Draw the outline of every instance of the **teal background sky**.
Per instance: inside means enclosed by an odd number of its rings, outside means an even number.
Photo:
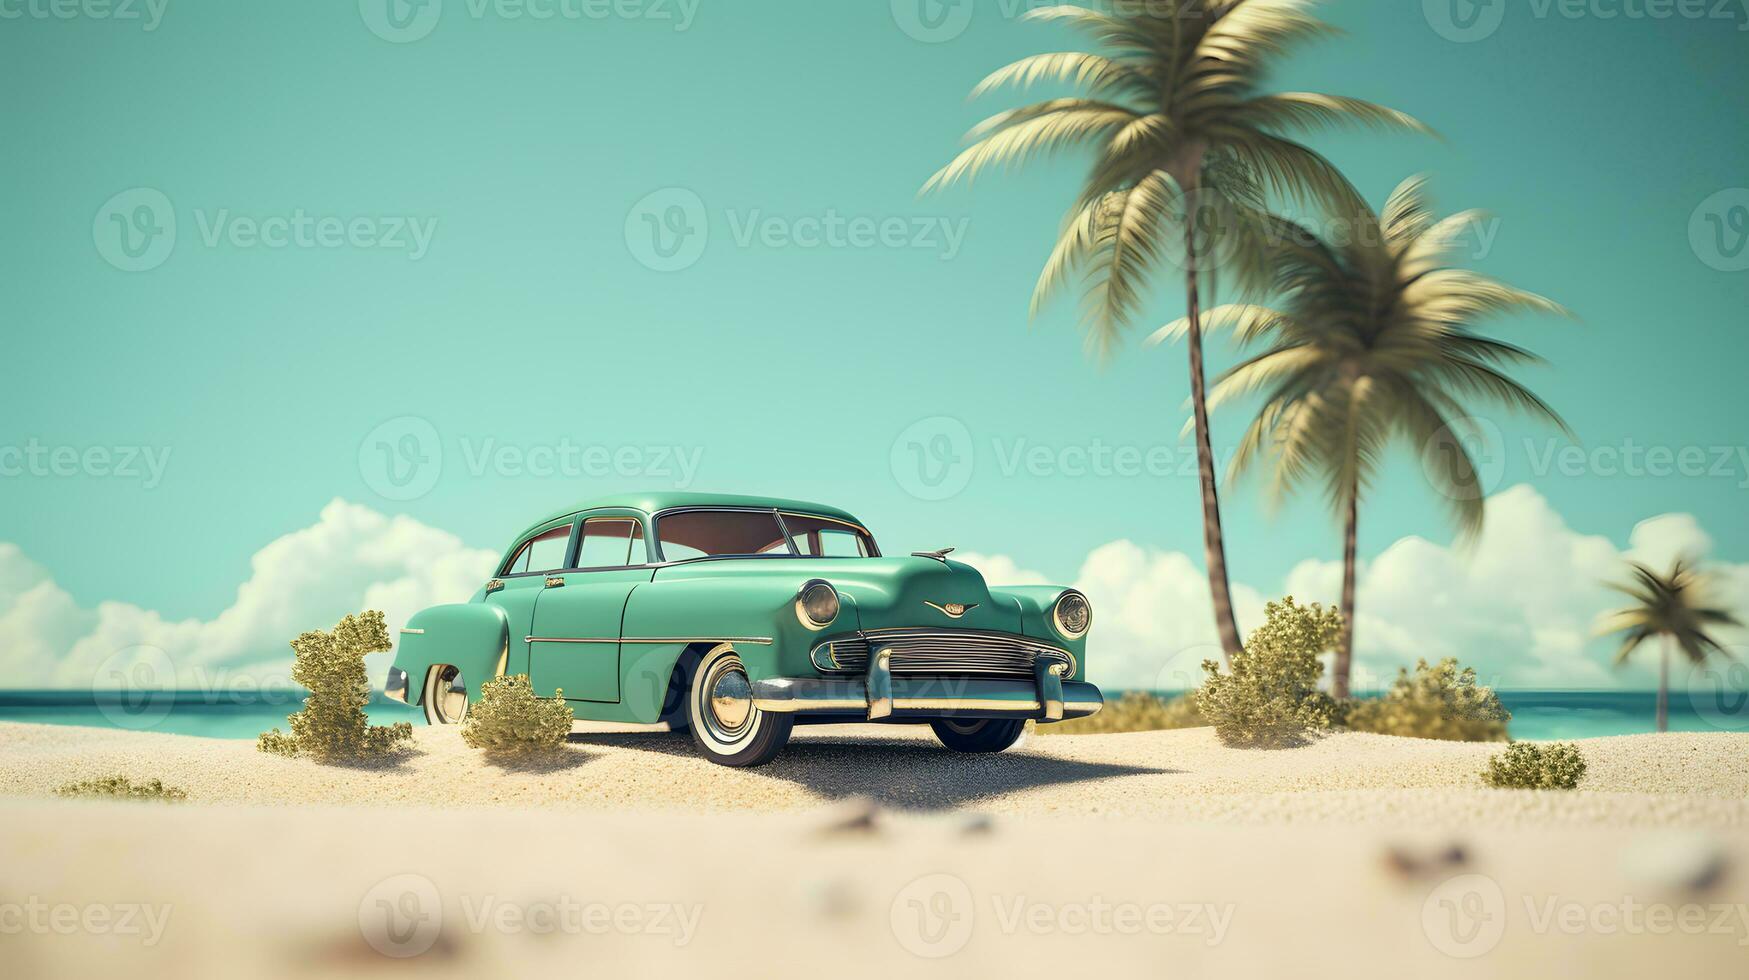
[[[1027,297],[1085,163],[1075,155],[919,201],[917,191],[977,119],[1013,101],[964,98],[984,73],[1025,54],[1083,46],[1072,33],[1010,17],[1014,3],[978,2],[962,34],[937,44],[907,35],[887,2],[700,2],[691,17],[536,20],[448,0],[429,36],[394,44],[371,32],[356,3],[169,1],[160,23],[28,17],[0,20],[0,84],[4,84],[0,258],[8,373],[0,392],[1,446],[149,446],[172,454],[162,480],[21,473],[0,478],[0,540],[15,542],[84,604],[118,598],[177,617],[211,615],[228,603],[262,544],[308,523],[336,496],[416,518],[494,550],[534,517],[580,498],[676,481],[632,472],[595,479],[469,471],[465,445],[676,447],[701,454],[694,488],[821,498],[860,514],[892,552],[957,544],[1069,579],[1091,547],[1120,538],[1201,557],[1195,476],[1007,475],[994,445],[1178,447],[1187,387],[1183,349],[1129,350],[1105,371],[1085,360],[1069,304],[1028,326]],[[1483,207],[1499,216],[1498,238],[1479,268],[1568,304],[1584,323],[1510,322],[1497,331],[1552,361],[1525,378],[1568,418],[1587,446],[1743,447],[1749,274],[1713,268],[1689,241],[1701,202],[1749,183],[1749,19],[1568,19],[1513,2],[1492,37],[1458,44],[1434,31],[1421,3],[1348,0],[1326,8],[1349,37],[1304,50],[1282,68],[1280,86],[1374,98],[1423,118],[1446,138],[1315,137],[1374,202],[1410,173],[1428,172],[1444,209]],[[1575,528],[1623,542],[1636,521],[1671,510],[1695,513],[1730,560],[1749,558],[1742,458],[1724,476],[1667,478],[1541,473],[1517,446],[1554,435],[1499,418],[1508,451],[1501,487],[1531,482]],[[1236,578],[1273,584],[1302,558],[1336,558],[1339,538],[1321,500],[1302,500],[1272,516],[1253,485],[1227,489],[1230,559]],[[435,219],[429,250],[207,245],[200,225],[226,216]],[[753,214],[791,221],[828,215],[965,223],[961,247],[814,247],[735,238]],[[975,451],[969,483],[947,501],[918,500],[892,465],[895,440],[918,420],[944,415],[964,425]],[[163,193],[177,216],[174,251],[149,272],[123,272],[103,257],[100,212],[114,194],[143,186]],[[1371,495],[1361,524],[1363,553],[1410,534],[1449,539],[1441,503],[1404,450]],[[442,445],[441,475],[415,500],[385,499],[359,449],[386,419],[424,419]],[[709,243],[688,268],[658,272],[639,260],[640,200],[676,187],[704,202]],[[1136,337],[1183,312],[1181,291],[1166,276]],[[1216,445],[1230,445],[1245,419],[1217,414]],[[685,16],[677,2],[628,8]]]

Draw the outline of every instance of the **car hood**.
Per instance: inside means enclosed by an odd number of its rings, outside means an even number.
[[[1014,596],[991,590],[978,570],[964,563],[915,557],[885,557],[877,558],[756,558],[695,561],[662,568],[655,577],[660,581],[727,578],[739,580],[767,579],[792,592],[811,578],[830,582],[855,608],[861,629],[929,627],[989,630],[1022,633],[1021,604]],[[965,607],[961,617],[952,617],[942,608],[956,605]]]

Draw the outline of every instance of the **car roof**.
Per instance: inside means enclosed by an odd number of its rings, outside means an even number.
[[[607,508],[620,508],[640,511],[649,514],[680,507],[750,507],[795,511],[842,519],[862,526],[862,522],[849,513],[839,508],[812,502],[776,497],[702,492],[672,491],[655,491],[606,496],[590,499],[568,508],[556,511],[528,526],[517,538],[524,536],[539,526],[588,510]]]

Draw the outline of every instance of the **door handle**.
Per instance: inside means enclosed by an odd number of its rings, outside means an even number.
[[[565,583],[565,579],[561,576],[548,576],[545,581],[546,588],[553,588],[562,587]]]

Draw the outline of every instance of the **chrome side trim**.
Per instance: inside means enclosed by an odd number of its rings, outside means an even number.
[[[426,631],[422,628],[402,628],[399,633],[406,635],[423,635]]]
[[[525,637],[525,642],[532,643],[595,644],[666,644],[702,642],[759,645],[770,645],[775,641],[770,637],[649,637],[593,638],[543,637],[530,635]]]

